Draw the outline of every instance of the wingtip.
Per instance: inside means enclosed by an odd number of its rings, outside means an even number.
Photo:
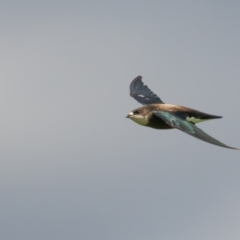
[[[140,75],[139,74],[136,78],[135,77],[133,81],[136,80],[142,80],[142,76]]]
[[[226,146],[223,146],[223,147],[234,150],[240,150],[239,148],[235,148],[235,147],[228,146],[224,144]]]

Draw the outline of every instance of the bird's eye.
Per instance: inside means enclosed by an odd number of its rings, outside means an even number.
[[[140,112],[141,111],[138,110],[134,111],[134,115],[138,115]]]

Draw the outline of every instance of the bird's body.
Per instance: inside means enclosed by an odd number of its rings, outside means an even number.
[[[163,103],[161,99],[155,94],[145,85],[143,84],[141,75],[139,76],[133,80],[130,86],[130,95],[136,99],[136,100],[141,103],[145,105],[132,111],[127,115],[128,118],[141,125],[157,129],[171,129],[175,128],[185,132],[192,136],[207,142],[226,148],[237,149],[224,144],[210,136],[194,125],[200,122],[206,121],[208,120],[221,118],[222,117],[205,113],[187,107],[170,104]]]
[[[132,111],[133,114],[131,119],[137,123],[146,126],[158,129],[170,129],[174,128],[172,127],[163,120],[155,115],[154,112],[160,111],[169,112],[175,114],[181,118],[183,118],[187,121],[193,124],[213,119],[217,119],[222,117],[208,114],[189,108],[182,106],[175,105],[171,104],[166,104],[160,103],[158,104],[150,104],[136,109]],[[134,112],[135,112],[138,111],[142,114],[135,114],[135,118],[134,116]]]

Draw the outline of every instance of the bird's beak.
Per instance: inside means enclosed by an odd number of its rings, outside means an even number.
[[[126,117],[127,118],[129,118],[134,115],[133,114],[131,111]]]

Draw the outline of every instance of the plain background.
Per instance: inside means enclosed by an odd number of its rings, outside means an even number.
[[[6,240],[63,240],[67,239],[100,240],[214,240],[240,240],[240,152],[222,148],[203,142],[176,130],[159,131],[139,126],[125,117],[131,110],[141,106],[129,94],[129,84],[137,75],[142,75],[144,82],[165,102],[187,106],[204,112],[223,116],[222,120],[215,120],[199,124],[200,128],[230,146],[240,147],[240,93],[240,1],[106,1],[26,1],[1,1],[0,16],[0,70],[0,238]]]

